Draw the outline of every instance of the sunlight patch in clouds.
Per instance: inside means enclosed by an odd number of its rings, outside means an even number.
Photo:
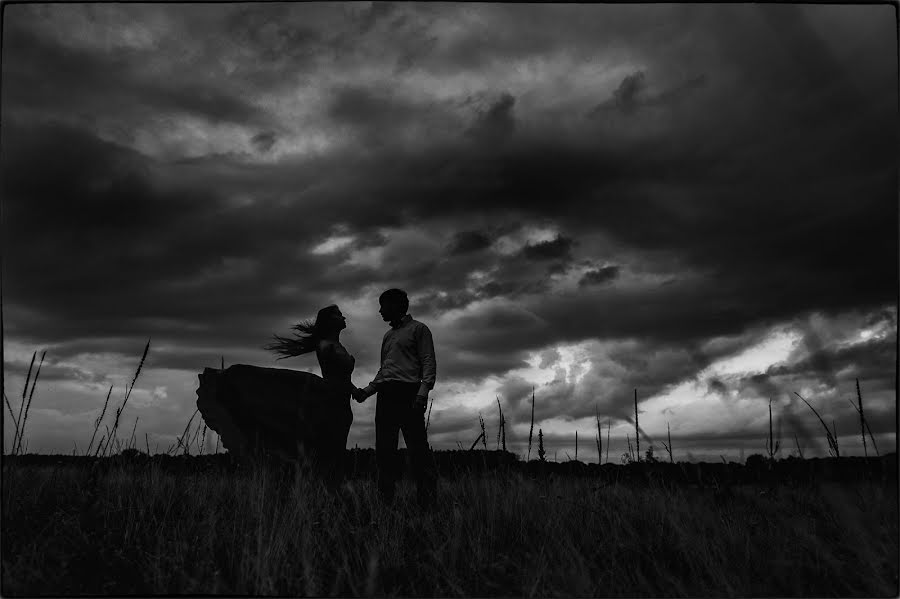
[[[768,368],[785,360],[802,338],[797,331],[778,331],[769,336],[766,340],[744,351],[737,355],[714,363],[698,374],[702,379],[711,376],[721,376],[758,373],[763,372]]]
[[[329,238],[312,248],[311,253],[315,255],[324,255],[333,253],[347,246],[355,240],[355,236],[334,236]]]
[[[559,233],[559,229],[555,227],[543,226],[539,227],[533,226],[526,226],[514,232],[500,237],[495,241],[494,246],[500,254],[507,255],[513,254],[521,250],[527,245],[533,245],[539,243],[553,241]]]

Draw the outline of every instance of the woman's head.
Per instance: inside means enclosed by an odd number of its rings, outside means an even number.
[[[278,354],[283,358],[297,356],[314,351],[322,338],[337,334],[346,327],[346,319],[336,305],[329,305],[318,311],[315,321],[310,320],[301,322],[293,326],[294,337],[290,338],[274,335],[275,341],[265,346],[265,348]]]
[[[316,317],[315,324],[316,331],[320,336],[326,334],[338,332],[346,328],[346,319],[337,306],[333,304],[319,310]]]

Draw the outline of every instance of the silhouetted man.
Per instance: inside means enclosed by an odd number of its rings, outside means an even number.
[[[433,503],[436,483],[432,457],[425,431],[425,413],[429,391],[433,388],[436,378],[436,361],[432,335],[427,326],[408,315],[409,301],[405,292],[399,289],[389,289],[379,296],[380,314],[392,327],[383,336],[380,368],[372,383],[352,394],[360,402],[377,392],[376,417],[376,456],[378,467],[378,485],[381,496],[388,504],[393,501],[396,483],[400,470],[397,448],[401,429],[411,457],[419,504],[424,506]]]

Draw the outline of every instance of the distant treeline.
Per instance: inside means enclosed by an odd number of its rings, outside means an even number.
[[[438,450],[433,453],[436,467],[442,477],[468,476],[489,473],[517,472],[529,476],[591,477],[606,482],[696,484],[742,484],[784,481],[834,481],[843,482],[869,480],[897,481],[897,453],[892,453],[876,457],[854,457],[800,459],[793,456],[774,461],[757,454],[749,456],[744,464],[733,462],[668,463],[663,461],[600,464],[575,461],[556,462],[536,460],[522,461],[513,453],[502,451],[481,451]],[[173,456],[162,454],[151,456],[133,449],[107,458],[82,456],[29,454],[3,457],[6,465],[43,467],[84,465],[109,466],[121,465],[138,466],[152,464],[165,470],[185,473],[216,470],[224,472],[264,466],[292,470],[301,464],[260,456],[237,456],[226,453],[197,456],[187,455]],[[349,478],[373,477],[377,470],[375,449],[350,449],[346,453],[346,471]],[[400,450],[401,457],[408,462],[405,448]]]

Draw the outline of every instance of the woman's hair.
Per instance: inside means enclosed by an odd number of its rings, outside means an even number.
[[[275,341],[263,347],[280,355],[279,360],[285,358],[299,356],[314,351],[322,337],[327,331],[329,327],[329,317],[339,308],[332,304],[319,310],[315,320],[308,320],[302,321],[292,327],[294,337],[284,337],[277,335],[273,335]]]

